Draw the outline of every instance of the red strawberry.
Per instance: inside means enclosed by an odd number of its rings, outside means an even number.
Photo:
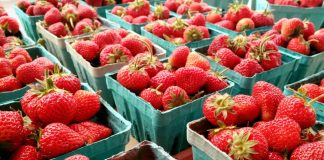
[[[305,55],[309,55],[311,51],[310,48],[310,42],[304,41],[306,40],[302,37],[304,36],[299,36],[301,37],[292,38],[289,42],[287,46],[287,49],[300,53]]]
[[[231,47],[230,47],[235,54],[240,57],[245,57],[245,55],[249,48],[248,39],[247,37],[242,35],[240,35],[236,36],[236,37],[232,39],[231,43]]]
[[[151,104],[154,108],[160,110],[158,109],[162,109],[163,105],[162,102],[163,93],[159,91],[159,88],[156,89],[152,88],[148,88],[146,89],[145,89],[141,92],[139,96],[146,101]]]
[[[31,62],[32,60],[31,56],[29,54],[25,49],[21,48],[17,48],[19,47],[13,49],[9,52],[8,59],[12,59],[19,55],[25,56],[23,57],[25,58],[27,62]]]
[[[191,95],[192,94],[198,93],[198,92],[205,84],[207,80],[207,75],[205,72],[205,71],[200,68],[196,67],[185,67],[178,69],[175,73],[176,80],[177,86],[178,86],[185,90],[187,94]]]
[[[3,50],[4,48],[3,46],[6,42],[7,44],[7,38],[3,30],[0,29],[0,44],[2,47]]]
[[[304,26],[303,21],[297,18],[294,18],[287,20],[282,23],[281,33],[285,39],[289,39],[292,38],[297,37],[304,32]]]
[[[135,65],[128,65],[130,66],[125,66],[119,70],[118,74],[117,75],[117,81],[123,86],[133,92],[134,92],[138,93],[149,86],[150,82],[150,78],[146,71],[141,70],[143,69],[138,70]],[[137,83],[140,82],[142,83]]]
[[[219,73],[214,72],[210,71],[207,76],[207,81],[204,87],[204,90],[208,93],[212,93],[223,89],[227,87],[228,87],[228,85],[226,81],[219,75]]]
[[[72,32],[72,35],[79,35],[92,32],[95,27],[96,26],[92,25],[92,21],[90,24],[84,21],[81,21],[77,22]]]
[[[186,91],[181,88],[177,86],[171,86],[167,88],[163,95],[162,100],[164,110],[169,110],[171,109],[182,105],[185,104],[190,101],[190,99],[186,92]]]
[[[83,155],[77,154],[72,156],[71,156],[65,159],[66,160],[91,160],[89,158]]]
[[[309,37],[309,41],[311,41],[311,46],[315,48],[318,53],[323,52],[324,50],[324,48],[322,44],[324,43],[324,32],[323,32],[321,33],[320,33],[313,35]]]
[[[233,22],[233,23],[237,23],[240,20],[244,18],[251,18],[251,17],[253,13],[247,5],[241,4],[239,2],[235,2],[230,5],[228,10],[224,17],[225,20],[229,20]]]
[[[240,20],[239,20],[236,26],[236,30],[237,32],[241,32],[247,30],[254,29],[255,27],[255,25],[252,19],[248,18],[244,18]]]
[[[107,64],[110,64],[122,62],[127,62],[133,57],[130,51],[125,47],[119,44],[115,44],[113,45],[109,45],[104,48],[100,53],[100,65],[103,66]]]
[[[217,62],[222,65],[229,68],[233,69],[236,65],[240,63],[241,59],[229,49],[227,48],[224,48],[220,49],[216,52],[215,57],[216,62]]]
[[[73,121],[77,122],[81,122],[89,119],[95,115],[100,109],[100,96],[95,93],[83,90],[78,90],[73,96],[73,97],[75,100],[77,105],[76,109],[76,113],[74,118]]]
[[[235,25],[232,21],[226,20],[223,20],[221,21],[214,24],[216,25],[230,30],[235,30],[236,26]]]
[[[27,0],[19,0],[16,2],[16,6],[22,10],[22,11],[26,11],[27,8],[31,5],[29,1]]]
[[[33,9],[34,9],[34,5],[30,5],[26,10],[26,14],[29,16],[34,16]]]
[[[143,39],[145,38],[134,35],[130,35],[123,39],[122,38],[121,45],[122,45],[131,51],[132,55],[135,56],[140,53],[151,52],[152,54],[153,48],[154,47],[150,46],[152,45],[147,43],[149,42]]]
[[[40,15],[45,15],[46,12],[50,10],[50,9],[54,7],[53,4],[50,3],[46,1],[37,1],[34,6],[33,9],[33,15],[37,16]]]
[[[123,20],[124,20],[129,23],[133,23],[132,22],[134,18],[133,17],[129,15],[125,15],[124,17],[123,15]]]
[[[165,6],[161,5],[157,5],[156,7],[155,5],[155,9],[153,13],[153,16],[155,20],[162,19],[160,20],[167,19],[170,17],[170,13],[169,9]]]
[[[95,42],[88,40],[84,41],[76,41],[73,45],[73,46],[77,53],[81,55],[85,60],[90,61],[94,60],[98,55],[99,53],[99,49],[98,45]]]
[[[199,26],[192,25],[188,27],[187,27],[184,32],[183,35],[184,40],[188,42],[197,41],[202,40],[204,37],[203,33],[204,34],[198,27]]]
[[[210,123],[214,125],[218,125],[218,121],[222,121],[224,124],[228,125],[232,125],[236,124],[237,118],[236,114],[232,111],[234,111],[235,103],[231,96],[227,94],[222,95],[218,93],[215,93],[207,98],[204,103],[203,108],[203,113],[204,115]]]
[[[178,7],[179,7],[181,3],[179,1],[175,0],[166,0],[165,4],[164,5],[170,10],[174,12],[176,12]]]
[[[257,104],[257,101],[252,96],[242,95],[237,95],[233,97],[233,98],[235,102],[235,106],[236,106],[234,109],[237,115],[237,122],[239,123],[248,122],[252,122],[258,117],[260,112],[260,108]]]
[[[115,31],[116,32],[122,37],[120,38],[124,38],[130,33],[128,31],[122,28],[116,28]]]
[[[200,13],[195,14],[193,17],[191,17],[189,21],[191,25],[201,26],[205,26],[206,24],[206,19],[204,15]]]
[[[222,19],[222,17],[221,10],[216,8],[216,9],[209,12],[208,13],[206,16],[206,21],[210,23],[216,23],[221,21]]]
[[[273,29],[273,30],[277,30],[280,34],[281,30],[283,23],[287,21],[289,19],[285,18],[283,18],[281,19],[274,24]]]
[[[256,60],[248,59],[243,59],[245,60],[241,60],[241,62],[237,65],[235,66],[234,71],[235,71],[242,75],[242,76],[249,77],[253,77],[255,74],[260,73],[264,71],[262,67],[258,63]]]
[[[18,31],[19,33],[19,24],[17,20],[11,17],[7,16],[4,16],[0,17],[0,25],[1,29],[7,33],[16,34]]]
[[[70,24],[71,27],[74,28],[74,24],[79,21],[79,13],[77,8],[76,6],[78,5],[69,4],[67,4],[63,6],[61,12],[63,19]]]
[[[0,58],[5,58],[6,54],[4,49],[0,46]]]
[[[265,160],[284,160],[284,159],[280,153],[276,152],[269,152],[269,157]]]
[[[315,33],[315,26],[313,22],[309,21],[303,21],[304,25],[305,30],[304,28],[304,33],[303,35],[305,40],[306,38],[306,41],[309,37]]]
[[[279,104],[284,97],[284,96],[281,90],[272,84],[269,83],[264,81],[259,81],[253,86],[252,91],[252,96],[256,99],[257,105],[261,107],[261,119],[264,121],[268,121],[273,120],[277,111],[277,108]]]
[[[21,55],[19,55],[14,58],[9,60],[10,62],[10,63],[13,73],[16,73],[16,69],[21,65],[27,63],[25,57]]]
[[[230,40],[231,41],[229,36],[227,35],[221,34],[217,36],[216,36],[212,42],[208,49],[208,55],[215,55],[218,50],[222,48],[229,48],[230,44]]]
[[[0,127],[1,131],[0,136],[0,144],[2,144],[4,145],[2,149],[2,151],[11,150],[11,151],[19,147],[17,144],[20,144],[21,135],[23,130],[23,120],[22,116],[18,112],[10,111],[0,111]]]
[[[106,45],[117,44],[121,42],[121,38],[114,30],[110,29],[107,30],[103,32],[100,32],[94,35],[92,39],[92,41],[93,41],[98,45],[100,50],[102,50]]]
[[[69,126],[71,129],[80,134],[86,143],[87,144],[91,144],[102,139],[104,139],[108,137],[112,134],[112,130],[109,128],[100,124],[98,124],[94,122],[89,121],[85,121],[78,124],[73,124]]]
[[[164,69],[164,67],[162,63],[161,63],[157,57],[150,54],[145,53],[141,53],[137,55],[130,61],[130,64],[138,66],[140,66],[138,67],[144,69],[145,73],[146,71],[150,77],[152,77],[156,75],[159,72]]]
[[[62,21],[62,17],[60,11],[56,8],[54,7],[52,8],[47,12],[46,13],[44,16],[44,20],[46,23],[46,24],[50,25],[55,23],[60,22]]]
[[[205,39],[206,38],[210,38],[210,36],[209,29],[207,27],[203,26],[198,26],[198,27],[203,34],[203,38]]]
[[[192,52],[188,54],[187,60],[185,66],[186,67],[197,67],[203,69],[204,71],[208,71],[212,68],[211,67],[208,60],[200,55],[198,55],[200,54],[196,52]]]
[[[77,6],[78,6],[79,2],[78,0],[62,0],[62,4],[63,6],[67,4],[71,4]]]
[[[38,152],[37,151],[35,147],[29,145],[26,145],[19,147],[18,150],[17,150],[11,155],[10,159],[13,160],[21,160],[25,159],[28,160],[26,159],[40,160],[42,159],[40,153]]]
[[[303,85],[298,88],[298,92],[299,92],[304,95],[305,95],[310,98],[313,99],[314,99],[320,96],[324,93],[321,89],[320,86],[319,86],[315,84],[305,84]],[[317,101],[324,103],[324,98],[322,98]]]
[[[200,13],[204,12],[204,7],[203,9],[202,3],[198,2],[200,3],[196,2],[192,2],[189,6],[189,7],[188,11],[192,13]]]
[[[79,79],[75,76],[71,74],[61,73],[61,71],[55,71],[55,72],[52,76],[53,82],[57,88],[63,89],[73,94],[79,90],[81,89],[81,83]]]
[[[24,42],[22,40],[15,36],[8,36],[6,39],[6,43],[2,46],[5,50],[14,48],[15,47],[19,46],[24,45]]]
[[[183,15],[187,14],[189,10],[189,6],[185,4],[182,4],[177,8],[176,13],[182,15]]]
[[[219,128],[211,130],[208,135],[210,137],[208,138],[213,145],[222,151],[228,154],[229,152],[229,143],[232,139],[232,136],[234,132],[233,128],[229,127],[224,127],[226,128]]]
[[[126,9],[124,7],[120,6],[116,6],[112,9],[111,13],[121,17],[126,14]]]
[[[44,67],[46,70],[53,71],[54,71],[54,67],[55,65],[50,60],[45,57],[38,57],[40,58],[36,58],[32,63],[37,63]]]
[[[134,17],[136,18],[132,19],[132,24],[142,24],[147,22],[148,21],[148,17],[146,16],[137,16],[139,17]]]
[[[168,36],[172,33],[169,32],[171,32],[169,28],[165,22],[163,21],[158,21],[153,25],[152,32],[153,34],[161,38],[163,38],[165,35]]]
[[[22,86],[21,82],[17,80],[14,76],[10,75],[11,76],[5,76],[7,77],[0,78],[0,92],[13,91],[17,89],[20,89]]]
[[[35,63],[27,63],[19,66],[16,70],[16,76],[18,80],[25,84],[28,84],[34,82],[38,79],[38,80],[42,80],[44,78],[44,74],[45,68],[39,64]]]
[[[88,18],[93,19],[94,19],[98,16],[97,15],[96,11],[92,8],[86,5],[80,4],[79,4],[77,9],[80,19]]]
[[[148,1],[146,0],[134,0],[133,2],[129,3],[129,5],[127,9],[127,14],[133,16],[131,17],[147,16],[150,14],[150,5]]]
[[[316,114],[314,110],[311,105],[303,99],[295,96],[287,96],[289,97],[285,97],[280,103],[277,110],[276,117],[275,116],[276,120],[278,118],[288,117],[296,121],[300,126],[303,129],[310,127],[314,125],[315,125],[316,119]]]
[[[116,1],[114,0],[103,0],[103,2],[102,6],[115,5],[116,3]]]
[[[51,25],[48,27],[48,31],[58,37],[65,37],[67,34],[67,32],[65,28],[63,23],[61,22],[57,22],[59,23],[55,23]]]
[[[324,141],[319,141],[317,142],[307,143],[300,146],[294,150],[290,158],[292,160],[303,160],[310,159],[308,160],[314,159],[314,160],[316,159],[321,160],[319,159],[324,159]]]
[[[320,87],[324,87],[324,78],[322,79],[321,79],[320,83]]]
[[[2,78],[13,74],[12,71],[11,65],[9,60],[8,60],[4,58],[0,58],[0,69],[1,67],[0,72],[0,78]]]
[[[170,29],[172,33],[171,35],[175,37],[183,37],[183,34],[187,26],[187,23],[183,20],[179,18],[176,18],[174,22],[168,24],[171,24]]]
[[[162,92],[165,92],[166,89],[171,86],[175,86],[176,84],[176,79],[174,74],[166,70],[162,70],[164,71],[161,71],[155,75],[155,76],[151,78],[151,86],[154,88],[160,87],[157,89]]]
[[[253,21],[255,25],[255,27],[270,26],[274,25],[274,16],[271,11],[265,10],[261,12],[254,12],[251,18]]]
[[[301,0],[300,2],[300,6],[303,7],[317,7],[322,6],[323,2],[322,0]]]
[[[42,131],[42,132],[39,143],[41,153],[44,158],[53,158],[57,156],[61,155],[79,148],[83,146],[84,145],[84,141],[80,135],[76,132],[71,129],[67,126],[63,124],[59,123],[54,123],[47,125]]]

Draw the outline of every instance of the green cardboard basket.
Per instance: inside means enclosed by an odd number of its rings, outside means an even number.
[[[284,93],[286,96],[295,94],[288,88],[294,89],[295,91],[302,85],[308,83],[312,83],[319,84],[322,78],[323,80],[324,76],[324,70],[322,70],[322,71],[305,78],[297,82],[295,82],[291,84],[286,85],[284,88]],[[322,103],[317,101],[313,103],[313,106],[316,111],[317,116],[317,120],[323,122],[324,122],[324,103]],[[309,101],[312,99],[308,98],[306,99]]]
[[[23,11],[15,5],[14,8],[15,11],[19,20],[21,25],[23,25],[24,29],[27,34],[32,40],[36,42],[39,38],[36,28],[36,22],[41,21],[44,19],[44,16],[30,16],[28,15]]]
[[[52,61],[55,64],[57,64],[61,66],[61,64],[57,58],[51,54],[45,49],[41,46],[39,45],[35,45],[37,46],[32,46],[25,48],[32,58],[35,59],[38,57],[45,57]],[[14,100],[19,98],[23,96],[24,94],[29,88],[28,86],[24,86],[24,87],[17,90],[12,91],[8,92],[0,92],[0,104],[4,102]],[[69,71],[67,70],[65,71],[69,73]]]
[[[287,53],[283,51],[279,51],[282,55],[282,60],[283,64],[280,66],[276,68],[257,74],[252,77],[246,77],[241,75],[233,70],[227,70],[224,74],[228,79],[236,83],[233,89],[233,93],[234,95],[239,93],[246,94],[251,94],[252,88],[255,83],[262,80],[262,81],[266,81],[273,84],[282,89],[288,82],[291,76],[296,69],[298,63],[299,57],[294,56]],[[224,70],[228,68],[217,63],[209,58],[207,58],[209,61],[211,65],[213,70],[219,71],[219,72]],[[205,56],[207,56],[207,51],[209,46],[207,46],[200,48],[196,48],[195,51],[204,55]]]
[[[63,160],[68,157],[76,154],[80,154],[84,155],[88,157],[92,160],[101,160],[111,156],[125,150],[125,147],[129,140],[131,124],[126,120],[119,114],[106,102],[101,99],[101,108],[97,115],[91,120],[99,122],[104,125],[108,126],[113,129],[113,134],[109,137],[89,145],[84,146],[78,149],[53,159],[59,160]],[[10,101],[0,105],[0,110],[10,110],[11,107],[17,108],[21,108],[19,100],[14,101]],[[89,85],[83,82],[82,87],[84,90],[88,90],[94,92]]]
[[[116,103],[117,111],[121,114],[128,120],[132,123],[133,127],[132,126],[131,132],[135,139],[139,141],[147,140],[151,141],[164,148],[168,153],[175,154],[189,147],[188,143],[186,140],[186,124],[190,121],[203,117],[202,108],[204,101],[209,95],[206,95],[189,103],[183,105],[172,109],[167,111],[162,112],[153,108],[150,104],[139,97],[138,96],[121,85],[116,81],[116,74],[110,75],[106,73],[107,87],[112,90],[113,97]],[[229,85],[228,87],[220,91],[220,93],[231,93],[232,88],[234,84],[228,80]]]

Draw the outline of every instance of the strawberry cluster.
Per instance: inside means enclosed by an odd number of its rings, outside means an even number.
[[[305,55],[311,55],[319,53],[324,51],[324,46],[322,45],[324,42],[324,29],[319,29],[321,30],[316,31],[315,26],[313,22],[307,20],[303,21],[298,18],[286,19],[288,18],[284,18],[276,22],[272,29],[268,31],[262,35],[254,34],[255,38],[266,37],[271,37],[270,39],[277,45],[299,53]]]
[[[63,0],[59,2],[58,0],[35,0],[37,1],[33,4],[31,3],[27,0],[19,0],[16,2],[16,6],[26,13],[27,15],[32,16],[41,16],[43,15],[52,8],[60,8],[67,3],[72,2],[72,0]]]
[[[267,37],[261,38],[256,38],[239,35],[233,38],[229,38],[231,37],[222,34],[215,37],[208,49],[208,57],[212,59],[221,65],[233,70],[246,77],[252,77],[256,74],[260,73],[264,71],[270,70],[279,66],[282,64],[281,54],[278,49],[277,45]]]
[[[99,64],[95,62],[100,62],[100,66],[104,66],[108,64],[112,64],[117,63],[126,62],[126,63],[133,59],[133,57],[141,53],[151,54],[155,54],[155,49],[151,41],[144,37],[138,35],[134,33],[131,33],[121,28],[117,29],[109,29],[95,34],[89,39],[79,39],[72,44],[72,45],[76,52],[82,56],[86,60],[95,64]]]
[[[19,24],[17,20],[15,18],[11,17],[5,15],[0,17],[0,47],[6,50],[14,47],[23,45],[25,43],[19,38],[21,38],[21,34],[19,31]]]
[[[153,33],[153,34],[170,42],[177,45],[182,44],[188,43],[189,42],[202,40],[208,38],[210,38],[210,34],[208,28],[204,25],[206,25],[206,20],[204,15],[200,13],[197,13],[189,19],[183,19],[174,17],[169,19],[166,21],[156,21],[148,23],[144,28],[147,31]]]
[[[267,0],[270,4],[281,5],[291,6],[307,8],[316,7],[321,7],[323,4],[323,0],[297,0],[299,1],[293,0]]]
[[[35,82],[44,78],[44,70],[54,71],[54,64],[50,60],[45,57],[40,57],[33,60],[32,58],[26,50],[22,48],[15,48],[5,53],[4,49],[0,49],[0,92],[13,91],[21,88],[25,85]]]
[[[102,139],[109,137],[112,133],[112,129],[96,122],[90,121],[99,111],[101,107],[100,100],[100,96],[96,93],[90,91],[82,90],[80,80],[73,75],[61,72],[58,72],[51,75],[45,74],[45,80],[31,86],[31,89],[27,91],[20,101],[21,108],[25,116],[24,118],[16,111],[0,111],[0,120],[1,118],[0,129],[6,133],[11,134],[0,134],[0,143],[7,142],[6,147],[0,149],[2,152],[9,153],[10,159],[18,159],[24,156],[33,159],[48,159],[56,157],[77,149],[87,144],[91,144]]]
[[[207,21],[221,27],[239,32],[241,32],[247,30],[265,26],[272,26],[274,23],[274,17],[271,11],[267,10],[261,11],[255,11],[251,10],[248,6],[240,3],[236,1],[235,3],[230,4],[229,8],[223,17],[222,14],[221,10],[216,8],[216,9],[209,12],[206,16]]]
[[[212,144],[235,160],[246,159],[246,157],[255,160],[266,160],[275,159],[282,160],[290,157],[291,160],[310,159],[314,158],[323,159],[324,143],[322,140],[324,130],[316,131],[311,128],[315,125],[316,119],[316,114],[312,106],[312,102],[308,102],[303,98],[294,95],[285,97],[280,89],[273,85],[263,81],[259,81],[253,87],[251,96],[242,94],[234,96],[227,94],[222,94],[216,93],[207,98],[203,105],[203,113],[206,118],[215,129],[209,129],[207,138]]]
[[[304,84],[300,86],[297,90],[298,93],[304,96],[306,96],[311,99],[315,99],[318,101],[319,102],[324,103],[324,98],[318,99],[316,99],[318,97],[322,95],[323,93],[324,95],[324,77],[320,82],[319,84],[309,83]]]
[[[169,10],[181,15],[189,15],[195,13],[203,13],[207,12],[211,10],[211,7],[206,3],[205,3],[201,0],[166,0],[164,4],[164,6],[168,8]]]
[[[86,3],[94,7],[99,7],[103,6],[114,5],[116,4],[116,0],[85,0]]]
[[[198,98],[205,93],[211,93],[226,88],[228,85],[224,79],[217,73],[210,71],[210,65],[208,61],[196,52],[190,52],[189,48],[185,46],[181,46],[174,50],[169,59],[168,64],[164,65],[154,56],[146,54],[140,54],[134,57],[134,58],[128,65],[123,67],[117,74],[117,81],[123,86],[136,94],[143,99],[148,102],[156,109],[165,111],[187,103],[194,99]]]
[[[170,12],[168,8],[164,6],[160,5],[155,6],[153,11],[152,13],[150,9],[150,5],[149,1],[145,0],[133,0],[135,1],[128,3],[130,4],[126,7],[120,6],[115,6],[111,11],[112,14],[119,16],[124,20],[129,23],[136,24],[141,24],[146,23],[149,21],[168,19],[170,16]]]

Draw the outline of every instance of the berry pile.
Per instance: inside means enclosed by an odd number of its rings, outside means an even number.
[[[206,25],[205,15],[198,13],[189,19],[183,19],[174,17],[169,19],[166,21],[156,21],[148,23],[144,28],[147,31],[153,33],[153,34],[170,42],[177,45],[184,44],[189,42],[202,40],[208,38],[210,38],[210,34],[208,28],[204,25]]]
[[[112,5],[116,4],[116,0],[85,0],[86,3],[94,7],[98,7]]]
[[[269,83],[262,81],[258,81],[253,87],[252,96],[244,95],[240,94],[233,97],[227,94],[223,94],[215,93],[206,99],[203,106],[203,113],[207,120],[214,126],[218,128],[208,130],[208,139],[212,144],[235,160],[245,159],[262,160],[282,159],[290,157],[291,160],[311,159],[315,157],[318,159],[324,159],[324,142],[320,140],[323,136],[323,130],[318,132],[310,128],[315,125],[316,115],[314,110],[309,102],[304,99],[297,96],[284,96],[280,89]],[[252,127],[244,127],[251,126],[252,123]]]
[[[155,56],[144,54],[140,54],[134,57],[134,59],[128,65],[123,67],[117,74],[117,81],[123,86],[136,94],[143,99],[151,104],[155,108],[161,110],[168,110],[189,102],[193,99],[199,98],[203,93],[211,93],[226,88],[228,85],[224,79],[217,73],[210,71],[210,65],[207,60],[195,52],[190,52],[189,48],[185,46],[177,47],[169,58],[168,62],[165,66]]]
[[[65,5],[68,3],[71,3],[75,5],[78,5],[78,1],[70,0],[64,0],[60,1],[56,0],[35,0],[37,1],[33,4],[27,0],[18,0],[16,4],[16,6],[26,13],[27,15],[32,16],[42,16],[46,14],[51,8],[56,8],[60,9]]]
[[[3,49],[0,49],[0,92],[13,91],[22,88],[23,86],[43,79],[45,70],[49,70],[51,73],[54,69],[54,64],[48,59],[44,57],[40,57],[33,60],[29,54],[25,49],[21,48],[15,48],[5,53]]]
[[[49,76],[45,74],[45,80],[33,85],[25,94],[20,101],[21,109],[27,117],[24,117],[16,111],[0,111],[0,117],[1,121],[0,128],[6,134],[0,134],[0,143],[6,143],[5,147],[1,148],[1,152],[9,153],[12,159],[18,159],[22,157],[28,157],[31,159],[48,159],[56,157],[79,148],[87,144],[91,144],[112,135],[112,130],[105,126],[89,120],[98,113],[101,107],[100,100],[100,96],[95,93],[81,89],[80,80],[73,75],[64,73],[57,73]]]
[[[323,0],[301,0],[295,1],[297,0],[267,0],[270,4],[283,5],[292,6],[308,8],[309,7],[318,7],[322,6],[323,2]]]
[[[324,103],[324,98],[319,99],[315,99],[318,97],[319,97],[319,96],[324,94],[324,77],[319,84],[307,83],[300,86],[297,90],[298,93],[304,96],[307,96],[308,98],[317,100],[319,102]]]
[[[168,8],[169,10],[178,13],[176,14],[184,15],[188,15],[196,13],[203,13],[207,12],[211,10],[211,7],[209,6],[201,0],[166,0],[164,4],[164,6]]]
[[[286,19],[288,18],[284,18],[276,22],[272,29],[268,31],[261,36],[257,34],[253,35],[257,38],[268,36],[266,37],[270,36],[272,41],[278,45],[286,48],[293,51],[306,55],[311,55],[319,53],[324,51],[324,46],[322,45],[324,42],[324,28],[317,31],[315,30],[315,26],[313,22],[307,20],[303,21],[298,18]]]
[[[254,11],[250,9],[247,5],[242,4],[238,2],[233,2],[235,3],[230,4],[228,11],[222,17],[222,13],[221,10],[217,9],[210,11],[206,16],[207,21],[221,27],[239,32],[241,32],[247,30],[265,26],[272,26],[274,23],[274,17],[271,11],[267,10],[261,11]]]
[[[82,56],[86,60],[90,62],[95,65],[100,61],[100,66],[104,66],[104,65],[117,63],[124,62],[128,62],[133,59],[133,57],[141,53],[144,54],[155,54],[155,49],[151,41],[146,38],[133,33],[131,33],[121,28],[119,29],[109,29],[95,34],[89,39],[79,39],[75,41],[72,45],[76,52]]]
[[[150,9],[150,5],[149,1],[145,0],[136,0],[134,1],[129,3],[129,4],[126,8],[122,6],[115,6],[111,11],[112,14],[119,16],[124,20],[129,23],[136,24],[141,24],[146,23],[149,21],[168,19],[170,16],[170,12],[168,8],[161,5],[159,5],[155,6],[154,10],[152,13]]]
[[[208,57],[214,60],[220,64],[228,68],[232,69],[242,75],[246,77],[252,77],[256,74],[278,67],[282,64],[281,54],[278,49],[277,45],[267,37],[257,39],[253,38],[249,38],[245,36],[241,35],[231,38],[226,35],[218,35],[212,42],[208,49]]]

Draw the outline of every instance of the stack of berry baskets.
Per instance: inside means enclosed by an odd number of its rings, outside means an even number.
[[[258,81],[263,80],[271,83],[281,88],[288,83],[289,79],[297,67],[299,57],[289,54],[284,51],[278,49],[277,44],[270,40],[271,37],[256,38],[255,34],[248,36],[240,35],[232,37],[222,34],[216,36],[211,45],[195,49],[195,51],[200,53],[207,57],[211,64],[213,69],[217,71],[222,71],[227,69],[223,74],[235,83],[234,94],[242,93],[247,94],[251,93],[252,86]]]
[[[324,43],[324,29],[316,30],[315,24],[311,21],[305,20],[304,21],[298,18],[292,18],[290,19],[284,18],[276,22],[274,26],[268,31],[262,31],[256,32],[257,37],[271,36],[271,40],[279,46],[279,50],[285,52],[290,55],[296,56],[300,58],[297,70],[293,74],[289,82],[295,82],[311,75],[319,72],[324,70],[324,65],[323,61],[324,57],[324,48],[322,44]]]
[[[61,66],[59,60],[42,47],[38,45],[34,46],[31,46],[27,48],[22,48],[16,47],[6,51],[0,48],[0,59],[1,63],[0,80],[0,103],[16,99],[20,97],[29,89],[28,84],[36,82],[36,79],[41,79],[43,75],[45,69],[49,69],[53,70],[55,64]],[[4,54],[8,55],[5,59]],[[68,69],[64,71],[69,72]]]
[[[317,120],[323,122],[324,122],[324,115],[323,111],[324,103],[324,98],[319,99],[315,99],[321,95],[324,95],[324,88],[323,90],[324,84],[324,71],[322,71],[318,73],[305,78],[297,82],[295,82],[291,84],[286,85],[284,90],[284,94],[288,96],[289,95],[298,94],[301,96],[307,97],[306,99],[309,101],[313,100],[313,106],[316,111],[317,115]]]
[[[315,111],[312,107],[311,102],[298,96],[285,96],[280,89],[273,85],[264,81],[259,81],[253,86],[253,90],[251,96],[242,94],[234,96],[226,94],[215,93],[207,98],[203,105],[202,110],[205,117],[191,122],[187,124],[187,140],[192,146],[193,155],[194,159],[215,160],[237,160],[249,158],[254,160],[277,159],[283,159],[285,158],[293,160],[298,159],[311,159],[315,157],[318,159],[323,159],[324,141],[321,140],[324,130],[324,125],[320,122],[316,122],[316,115]],[[305,150],[314,151],[305,153]]]
[[[115,111],[111,106],[101,99],[99,94],[95,92],[86,84],[81,84],[80,80],[73,75],[67,73],[54,71],[54,73],[50,75],[46,72],[43,79],[31,86],[30,90],[26,91],[24,95],[17,100],[8,101],[0,105],[1,130],[12,133],[4,138],[5,142],[10,144],[1,148],[0,157],[7,159],[13,159],[23,156],[26,149],[34,154],[29,155],[31,159],[53,159],[51,158],[63,159],[75,154],[82,154],[94,159],[104,159],[125,150],[125,146],[129,141],[131,124]],[[38,105],[35,109],[34,105]],[[6,127],[10,124],[10,128]],[[25,123],[22,123],[23,119]]]
[[[201,106],[204,99],[211,93],[218,91],[222,93],[229,92],[230,94],[233,83],[224,79],[220,74],[212,71],[208,61],[195,52],[191,52],[189,48],[185,46],[181,46],[176,49],[168,60],[160,61],[155,57],[148,57],[144,55],[137,55],[130,63],[119,70],[117,74],[110,75],[106,73],[107,87],[112,90],[114,101],[118,102],[117,111],[133,124],[132,130],[132,134],[138,141],[149,140],[164,148],[168,153],[175,154],[189,147],[185,137],[186,123],[195,119],[202,117]]]
[[[82,81],[86,82],[91,85],[94,89],[102,91],[102,96],[111,106],[116,107],[110,90],[108,90],[105,78],[105,73],[115,73],[123,66],[133,59],[137,54],[142,53],[146,53],[149,57],[151,53],[156,56],[160,59],[165,58],[166,54],[165,50],[153,43],[148,39],[139,35],[134,32],[130,32],[121,28],[116,29],[112,29],[104,30],[94,34],[73,39],[66,41],[67,49],[72,58],[75,69],[78,76]]]
[[[280,0],[270,3],[266,0],[253,0],[256,5],[257,10],[262,10],[266,8],[268,8],[273,11],[274,16],[276,20],[277,21],[283,18],[295,18],[306,19],[314,22],[315,25],[318,30],[322,25],[324,25],[324,16],[320,16],[324,14],[324,8],[323,1],[319,0],[314,1],[310,1],[304,0],[300,2],[294,1],[285,2],[285,0]]]
[[[45,41],[46,48],[60,60],[64,66],[66,66],[71,72],[75,73],[75,69],[72,62],[71,58],[67,52],[65,44],[65,40],[81,35],[88,34],[102,27],[102,22],[98,18],[97,13],[93,9],[88,6],[84,4],[76,4],[68,3],[62,7],[61,11],[54,7],[45,13],[44,20],[36,23],[37,30],[40,35]],[[114,23],[110,23],[110,26],[105,26],[108,27],[114,28]]]

